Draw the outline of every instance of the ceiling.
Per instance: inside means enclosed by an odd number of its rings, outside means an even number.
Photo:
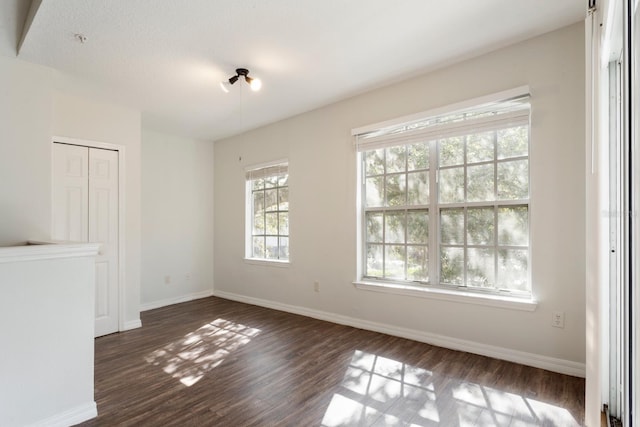
[[[144,123],[160,130],[208,140],[214,140],[314,109],[351,96],[556,29],[584,19],[587,0],[315,0],[247,0],[225,1],[200,0],[34,0],[35,15],[18,53],[18,58],[58,69],[95,88],[107,99],[141,110]],[[0,53],[15,52],[27,13],[29,0],[3,0],[0,6]],[[240,80],[226,94],[220,90],[219,82],[228,79],[238,67],[249,68],[251,76],[260,78],[264,82],[261,92],[253,92]],[[74,36],[79,33],[87,37],[83,44]]]

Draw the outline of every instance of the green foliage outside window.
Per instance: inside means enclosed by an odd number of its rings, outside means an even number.
[[[260,259],[277,260],[288,260],[289,256],[289,204],[288,173],[282,173],[271,176],[251,180],[251,208],[252,216],[251,257]]]
[[[365,276],[398,281],[416,281],[429,283],[439,276],[439,284],[480,288],[529,291],[529,129],[528,124],[367,151],[363,152],[365,224]],[[429,226],[435,214],[436,236],[430,236]],[[430,274],[429,264],[438,266],[437,274]],[[437,256],[437,263],[433,263],[430,257]],[[436,158],[431,158],[430,153],[437,153]],[[429,248],[435,241],[437,248]]]

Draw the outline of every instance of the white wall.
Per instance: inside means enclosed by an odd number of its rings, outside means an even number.
[[[584,39],[582,23],[400,83],[364,94],[215,144],[215,291],[250,298],[372,322],[502,349],[550,358],[568,366],[585,368],[585,284],[584,81]],[[356,277],[356,155],[350,135],[352,128],[398,117],[527,84],[532,92],[531,187],[532,276],[534,294],[540,303],[535,313],[356,290],[351,283]],[[290,170],[290,189],[291,265],[286,269],[244,263],[244,169],[247,165],[288,157]],[[551,328],[551,313],[555,310],[566,311],[565,329]],[[321,293],[313,293],[314,280],[320,281]]]
[[[126,166],[126,220],[127,234],[126,257],[126,290],[125,325],[136,326],[139,322],[140,254],[140,167],[141,123],[140,112],[123,107],[61,92],[56,88],[62,77],[57,71],[15,59],[0,56],[0,218],[0,246],[8,246],[28,240],[46,240],[51,238],[51,143],[53,135],[107,142],[124,145],[127,151]],[[64,78],[67,88],[73,78]]]
[[[142,272],[141,301],[143,310],[210,295],[213,287],[213,143],[175,136],[143,128],[142,135],[142,242]],[[164,283],[168,276],[170,283]]]
[[[141,116],[139,111],[109,103],[57,91],[53,92],[53,106],[52,135],[56,136],[82,139],[116,144],[125,146],[126,155],[125,162],[126,195],[125,204],[126,239],[125,254],[125,329],[139,326],[141,235]],[[47,152],[41,154],[50,159],[51,147],[49,143]]]
[[[49,151],[51,127],[52,93],[53,70],[0,56],[0,231],[0,246],[10,245],[32,239],[50,239],[51,195],[50,183],[51,169]]]

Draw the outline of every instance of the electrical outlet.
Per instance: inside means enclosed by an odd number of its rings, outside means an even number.
[[[552,314],[552,320],[551,324],[553,327],[560,328],[564,328],[565,324],[565,313],[561,311],[554,311]]]
[[[166,284],[170,284],[171,282],[171,277],[170,275],[166,275],[164,278],[165,285]]]
[[[314,281],[314,292],[320,292],[320,285],[319,281]]]

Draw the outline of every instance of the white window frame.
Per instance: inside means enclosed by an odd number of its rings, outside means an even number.
[[[366,264],[365,241],[365,211],[362,192],[364,176],[362,152],[395,145],[410,144],[417,139],[415,135],[420,132],[419,139],[424,140],[424,135],[429,130],[420,130],[416,132],[394,132],[394,129],[424,121],[429,118],[480,107],[500,104],[507,100],[528,96],[530,92],[527,85],[498,93],[407,116],[358,128],[352,130],[358,155],[358,191],[357,200],[358,222],[358,253],[357,280],[353,282],[356,287],[364,290],[431,298],[529,311],[535,310],[537,303],[534,297],[531,279],[531,256],[532,238],[529,230],[528,261],[529,259],[528,278],[531,290],[531,294],[503,293],[493,290],[483,291],[476,288],[458,287],[450,285],[440,286],[440,278],[436,277],[437,281],[429,285],[384,279],[370,279],[363,276]],[[431,253],[429,262],[430,280],[439,274],[440,252],[439,232],[437,228],[440,209],[448,207],[437,202],[437,212],[429,212],[429,246]],[[438,171],[431,168],[429,174],[430,193],[436,192],[438,175]],[[500,206],[523,203],[519,201],[505,202],[482,202],[482,205]],[[528,206],[529,224],[531,223],[531,183],[529,179],[530,194],[525,204]],[[362,135],[367,135],[366,148],[358,148]],[[430,145],[430,158],[436,155],[434,143]],[[446,135],[447,130],[446,125],[440,128],[437,132]],[[506,120],[517,114],[504,113]],[[494,158],[493,162],[497,165],[501,161]],[[531,174],[531,165],[529,160],[529,174]],[[493,243],[498,248],[498,241]],[[469,202],[464,203],[469,207]]]
[[[290,238],[291,234],[290,223],[289,226],[289,232],[286,236],[289,240],[289,255],[287,259],[278,259],[258,257],[253,257],[253,223],[254,217],[252,181],[250,178],[250,173],[273,167],[285,167],[288,175],[289,160],[285,158],[259,164],[251,165],[245,168],[245,254],[244,261],[250,264],[275,266],[276,267],[287,267],[291,262],[291,242]],[[289,208],[287,212],[290,216],[290,193],[289,196]],[[281,237],[278,231],[278,237]],[[288,184],[286,188],[290,188]]]

